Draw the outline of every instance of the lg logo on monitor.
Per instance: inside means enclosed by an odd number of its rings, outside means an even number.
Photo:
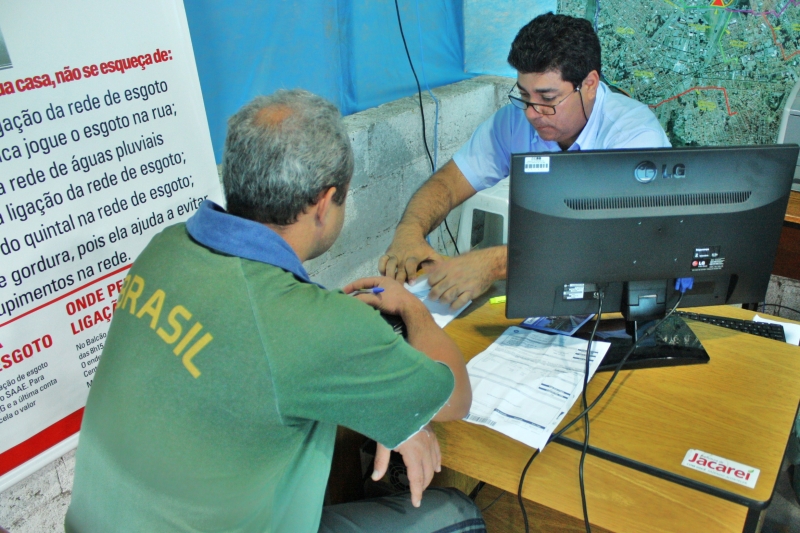
[[[634,178],[641,183],[649,183],[655,180],[658,176],[658,166],[654,163],[650,161],[643,161],[637,165],[634,171]],[[686,173],[685,164],[679,164],[674,165],[671,172],[668,171],[666,163],[662,165],[661,173],[662,179],[681,179],[686,177]]]

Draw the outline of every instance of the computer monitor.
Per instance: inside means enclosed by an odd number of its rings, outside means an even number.
[[[676,278],[692,278],[693,286],[681,298],[680,307],[762,302],[768,286],[800,148],[796,145],[729,146],[512,154],[510,178],[506,317],[511,318],[596,314],[601,291],[603,295],[603,312],[622,312],[635,339],[637,324],[662,317],[677,300]],[[659,366],[658,361],[639,366]]]

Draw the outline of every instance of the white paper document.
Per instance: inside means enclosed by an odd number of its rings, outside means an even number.
[[[429,299],[428,295],[431,289],[426,276],[421,276],[415,280],[414,285],[404,284],[405,288],[420,299],[431,313],[437,325],[443,328],[463,311],[471,302],[471,300],[458,309],[454,310],[450,308],[449,304],[442,303],[436,300]]]
[[[537,449],[542,449],[552,433],[581,394],[588,341],[560,335],[550,335],[513,326],[506,330],[489,348],[471,360],[467,366],[473,393],[473,402],[465,421],[487,426]],[[607,342],[593,341],[590,362],[590,380],[611,345]]]

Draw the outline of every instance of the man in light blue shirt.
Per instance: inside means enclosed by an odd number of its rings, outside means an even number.
[[[492,186],[508,176],[511,153],[602,149],[670,147],[670,143],[657,119],[647,106],[620,94],[613,93],[600,79],[601,53],[599,40],[588,20],[548,13],[539,16],[523,27],[513,41],[508,61],[517,71],[517,83],[509,95],[510,102],[479,126],[471,138],[448,163],[433,175],[412,197],[386,254],[379,259],[379,271],[400,281],[415,279],[420,266],[424,266],[432,288],[430,296],[457,308],[486,291],[494,281],[506,277],[506,246],[501,246],[468,252],[446,261],[429,246],[424,237],[440,224],[451,210],[479,191]]]

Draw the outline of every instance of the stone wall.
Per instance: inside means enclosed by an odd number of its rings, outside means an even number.
[[[772,276],[765,299],[766,304],[763,309],[764,313],[787,318],[793,320],[800,321],[800,281],[789,278],[777,276]]]

